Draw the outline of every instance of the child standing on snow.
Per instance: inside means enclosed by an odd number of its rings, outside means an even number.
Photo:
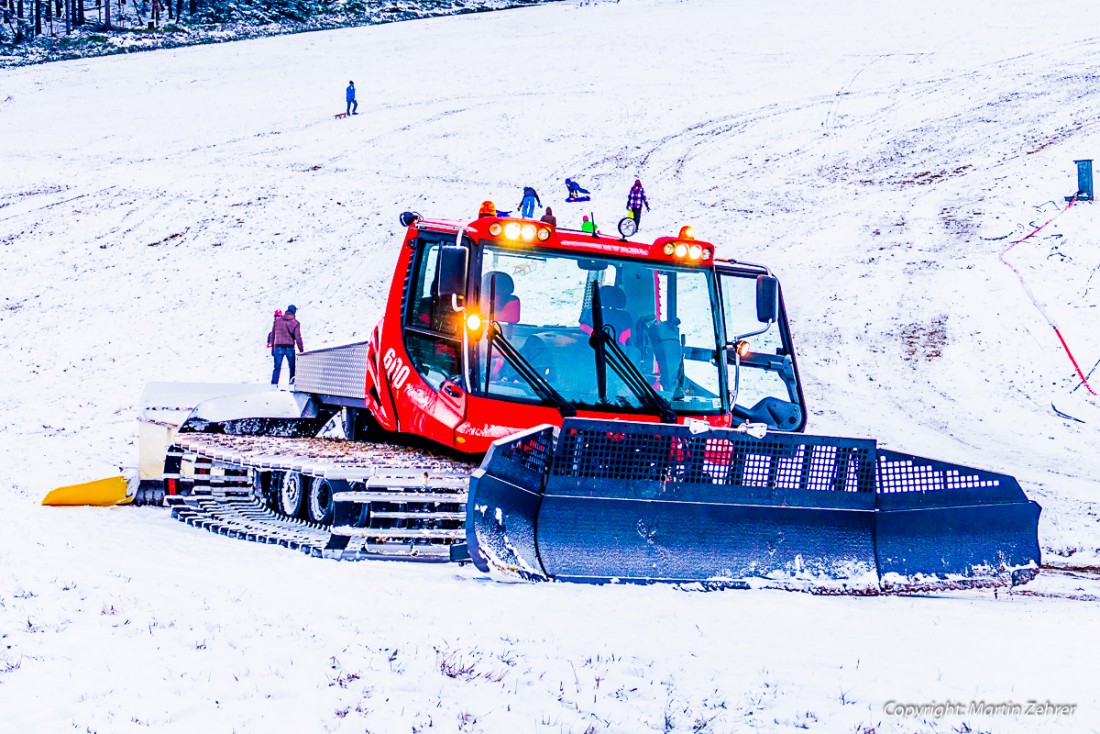
[[[536,204],[541,207],[541,202],[535,190],[532,187],[524,186],[522,200],[520,204],[520,211],[521,217],[528,219],[533,218],[535,208]]]
[[[277,308],[274,312],[274,319],[273,323],[272,328],[267,337],[267,346],[270,350],[273,346],[273,342],[274,332],[275,325],[283,314],[283,311]]]

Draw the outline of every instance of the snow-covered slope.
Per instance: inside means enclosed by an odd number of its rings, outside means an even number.
[[[815,432],[877,437],[886,447],[1012,473],[1045,508],[1040,531],[1046,555],[1097,564],[1100,419],[1069,423],[1049,409],[1052,399],[1087,416],[1100,412],[1074,388],[1073,368],[1043,316],[998,254],[1061,209],[1076,186],[1074,160],[1100,153],[1100,97],[1088,58],[1097,52],[1100,10],[1087,5],[1056,11],[1037,1],[918,4],[625,0],[538,8],[9,70],[0,74],[0,341],[5,367],[0,396],[0,719],[14,731],[792,731],[1097,731],[1100,707],[1089,673],[1096,658],[1097,584],[1089,579],[1041,578],[1022,593],[881,599],[818,598],[777,592],[700,594],[669,589],[499,585],[463,568],[323,562],[192,531],[152,509],[54,510],[35,505],[47,489],[136,463],[135,400],[151,380],[265,381],[269,368],[264,341],[272,309],[297,304],[308,348],[363,339],[382,310],[403,208],[441,216],[472,216],[483,198],[511,207],[531,184],[568,224],[582,215],[562,202],[564,176],[578,177],[595,195],[592,210],[605,228],[620,217],[629,183],[641,176],[653,205],[643,233],[656,237],[689,222],[725,256],[769,263],[784,282]],[[1082,203],[1008,254],[1087,371],[1100,357],[1097,209]],[[1077,702],[1072,716],[888,715],[884,703],[976,700]],[[360,88],[360,116],[336,121],[349,78]]]

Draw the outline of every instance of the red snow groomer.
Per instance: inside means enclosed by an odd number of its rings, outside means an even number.
[[[161,481],[178,518],[225,534],[285,545],[328,557],[472,560],[478,567],[535,579],[703,582],[722,586],[761,585],[857,593],[1022,583],[1038,569],[1038,508],[1011,477],[878,449],[873,441],[801,435],[807,414],[779,282],[765,266],[716,258],[713,244],[694,239],[690,228],[645,244],[563,229],[527,220],[486,216],[470,221],[434,220],[404,213],[405,233],[384,316],[367,342],[303,353],[293,391],[222,389],[219,397],[190,406],[170,385],[150,386],[146,421],[169,447]],[[189,409],[182,422],[163,418],[172,407]],[[325,427],[342,438],[315,438]]]

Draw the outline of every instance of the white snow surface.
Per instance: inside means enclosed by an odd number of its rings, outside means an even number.
[[[1013,474],[1043,509],[1040,532],[1045,561],[1100,566],[1100,410],[1075,384],[1073,368],[1052,330],[998,254],[1059,211],[1076,188],[1075,159],[1100,155],[1100,5],[1052,5],[1037,0],[753,3],[742,0],[625,0],[615,3],[575,3],[0,71],[0,349],[4,364],[0,401],[0,730],[7,732],[970,732],[1100,731],[1096,579],[1046,573],[1022,591],[869,598],[822,597],[767,590],[704,593],[665,587],[504,584],[460,566],[327,562],[194,530],[155,508],[40,508],[46,490],[135,466],[138,397],[148,381],[266,381],[270,367],[264,341],[273,309],[297,304],[307,349],[365,339],[381,312],[400,238],[399,211],[471,218],[484,198],[512,208],[527,183],[571,226],[590,209],[606,231],[621,216],[629,183],[640,176],[653,206],[641,233],[654,238],[689,223],[724,256],[768,263],[783,281],[815,433],[876,437],[885,447]],[[1082,202],[1008,254],[1087,372],[1100,357],[1100,211]],[[1072,715],[887,714],[886,703],[1034,701],[1078,704]],[[563,204],[563,177],[577,177],[596,197],[585,210]],[[360,116],[338,121],[348,78],[359,87]],[[1057,417],[1051,401],[1095,418],[1084,424]]]

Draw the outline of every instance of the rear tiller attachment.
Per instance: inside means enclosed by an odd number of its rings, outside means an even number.
[[[1040,506],[1027,498],[1014,477],[880,449],[873,440],[772,433],[758,439],[736,429],[695,430],[686,426],[570,419],[558,431],[546,425],[495,443],[471,481],[466,526],[468,548],[476,567],[530,579],[587,582],[615,581],[701,583],[708,586],[793,588],[823,593],[874,593],[1017,585],[1033,579],[1040,562],[1037,528]]]

